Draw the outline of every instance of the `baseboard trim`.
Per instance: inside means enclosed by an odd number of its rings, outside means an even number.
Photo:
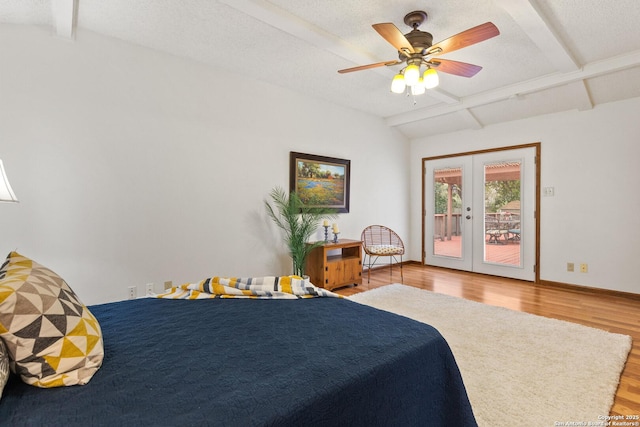
[[[541,280],[537,285],[553,288],[560,288],[577,292],[592,294],[597,294],[640,301],[640,294],[622,291],[599,288],[565,283],[545,280]]]
[[[419,261],[413,261],[409,260],[411,261],[406,261],[391,263],[392,264],[387,263],[387,264],[382,263],[372,264],[371,266],[371,270],[372,272],[378,270],[385,269],[389,269],[390,265],[394,267],[399,267],[410,264],[421,265]],[[364,272],[368,269],[367,265],[363,264],[362,268]]]
[[[578,285],[546,280],[539,280],[538,282],[526,281],[522,281],[531,284],[534,286],[543,286],[551,288],[560,288],[576,292],[588,294],[597,294],[607,296],[616,297],[640,301],[640,294],[636,293],[614,290]],[[453,269],[438,266],[424,265],[417,261],[408,261],[403,264],[415,264],[431,268],[441,269],[455,272],[479,275],[484,276],[491,276],[486,274]],[[501,276],[492,276],[494,277],[503,277]],[[509,279],[512,280],[520,280],[518,279]]]

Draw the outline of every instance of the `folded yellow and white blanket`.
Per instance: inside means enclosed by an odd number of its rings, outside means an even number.
[[[297,276],[269,276],[253,278],[237,278],[211,277],[196,283],[188,283],[172,288],[168,292],[157,295],[157,298],[174,299],[198,299],[221,298],[243,298],[266,299],[293,299],[323,297],[343,297],[339,295],[314,285],[307,279]]]

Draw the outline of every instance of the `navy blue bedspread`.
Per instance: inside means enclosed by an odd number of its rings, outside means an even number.
[[[457,366],[445,339],[431,326],[343,299],[317,298],[302,300],[258,300],[222,299],[193,301],[148,299],[131,300],[89,307],[100,323],[104,334],[105,358],[102,367],[87,385],[48,389],[29,386],[12,377],[0,401],[0,425],[17,426],[290,426],[477,426]]]

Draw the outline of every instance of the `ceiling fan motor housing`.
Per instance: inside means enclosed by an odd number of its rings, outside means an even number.
[[[416,52],[419,53],[424,54],[425,51],[432,46],[433,40],[433,36],[429,33],[415,29],[410,32],[404,35],[411,44]]]

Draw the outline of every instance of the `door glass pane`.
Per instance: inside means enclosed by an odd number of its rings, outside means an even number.
[[[461,190],[462,176],[462,167],[455,168],[434,169],[434,211],[433,226],[434,234],[433,238],[434,244],[434,255],[461,258],[462,256],[462,243],[461,218],[462,194]]]
[[[521,226],[520,222],[521,208],[521,161],[506,161],[497,163],[484,164],[484,231],[485,235],[484,250],[484,263],[490,263],[517,266],[521,266]]]

